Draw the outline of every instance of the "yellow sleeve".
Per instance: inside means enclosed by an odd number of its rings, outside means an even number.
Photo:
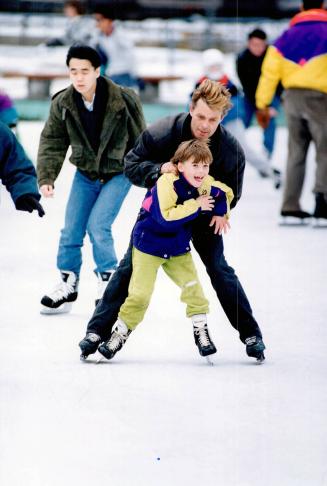
[[[211,187],[216,187],[220,189],[226,194],[227,211],[226,215],[228,219],[230,216],[230,205],[234,197],[234,195],[233,191],[230,187],[223,183],[219,181],[217,181],[211,176],[207,176],[199,189],[199,194],[202,195],[210,195],[211,191]]]
[[[282,77],[282,71],[283,57],[274,46],[269,46],[265,57],[262,66],[261,74],[256,92],[256,105],[258,109],[262,109],[270,105],[274,96],[277,87]]]
[[[178,178],[172,174],[163,174],[158,180],[156,185],[157,187],[157,193],[160,210],[162,217],[167,221],[175,221],[184,219],[198,212],[200,205],[195,199],[190,199],[181,204],[177,204],[177,193],[175,192],[173,182],[178,179]]]

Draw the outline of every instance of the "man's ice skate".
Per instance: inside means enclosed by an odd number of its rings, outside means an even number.
[[[281,216],[279,224],[281,226],[302,226],[307,225],[310,223],[312,216],[311,214],[301,210],[296,210],[294,211],[281,211]]]
[[[216,348],[210,337],[209,332],[207,325],[206,314],[199,314],[197,315],[193,315],[192,318],[194,336],[195,344],[197,345],[199,352],[201,356],[206,357],[208,364],[212,364],[211,360],[207,357],[217,352]]]
[[[101,338],[98,334],[94,333],[87,333],[85,337],[83,339],[79,344],[81,351],[80,359],[82,360],[86,360],[89,355],[93,354],[97,351],[98,347],[101,342]]]
[[[263,351],[265,350],[265,346],[261,338],[256,336],[253,336],[246,339],[245,340],[246,348],[246,352],[249,357],[251,357],[256,358],[256,359],[258,363],[262,363],[265,359],[264,353]]]
[[[118,319],[117,323],[114,327],[111,334],[110,338],[104,343],[99,346],[98,350],[100,354],[109,360],[113,358],[118,351],[122,348],[132,331],[128,329],[125,323],[119,319]]]
[[[327,227],[327,196],[326,196],[322,193],[317,193],[316,196],[316,204],[315,209],[313,214],[312,225],[315,228],[323,228]]]
[[[97,297],[95,301],[95,306],[97,306],[97,305],[102,298],[103,295],[107,285],[114,271],[115,270],[110,270],[112,271],[100,272],[95,272],[96,275],[98,279]]]
[[[72,306],[72,302],[76,301],[78,294],[78,276],[74,273],[70,271],[61,271],[61,276],[62,280],[49,295],[45,295],[41,300],[42,307],[40,312],[43,314],[55,314],[66,313],[70,311]]]

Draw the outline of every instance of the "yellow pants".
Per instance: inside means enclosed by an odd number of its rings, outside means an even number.
[[[209,305],[208,301],[205,297],[196,272],[192,257],[190,252],[182,255],[166,259],[151,255],[141,252],[134,247],[133,250],[133,270],[128,291],[128,296],[120,309],[119,318],[126,324],[129,329],[134,329],[143,319],[150,302],[158,270],[161,266],[165,272],[181,289],[181,301],[187,303],[186,314],[189,317],[196,314],[206,314],[209,310]]]

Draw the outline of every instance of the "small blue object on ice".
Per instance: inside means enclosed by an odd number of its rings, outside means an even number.
[[[160,461],[160,457],[157,457],[157,460]]]

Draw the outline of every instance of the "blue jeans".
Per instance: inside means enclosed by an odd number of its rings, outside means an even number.
[[[273,152],[275,140],[276,126],[276,118],[271,118],[269,124],[267,128],[263,130],[263,144],[266,149],[268,153],[269,157],[271,157]],[[244,95],[244,117],[243,121],[244,121],[245,128],[248,128],[251,124],[252,119],[256,109],[255,105]],[[280,97],[275,96],[270,106],[275,108],[277,110],[280,104]]]
[[[62,229],[57,258],[57,266],[59,270],[67,270],[79,275],[82,262],[82,254],[81,250],[86,232],[88,233],[92,245],[93,255],[96,266],[95,271],[102,272],[117,268],[117,261],[112,234],[112,225],[130,188],[131,184],[123,174],[116,175],[103,185],[99,180],[93,181],[77,170],[74,177],[66,209],[64,229]]]

